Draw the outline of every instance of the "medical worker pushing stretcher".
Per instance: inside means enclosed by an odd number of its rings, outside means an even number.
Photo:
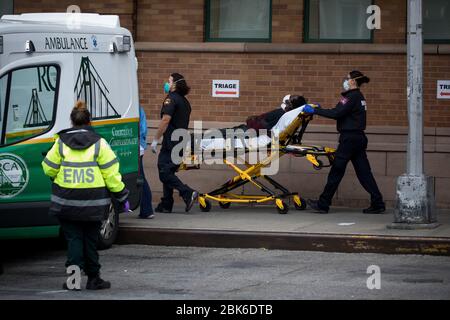
[[[366,152],[368,141],[364,131],[366,128],[366,101],[360,90],[361,85],[365,83],[369,83],[370,79],[359,71],[352,71],[346,77],[343,84],[344,91],[340,100],[336,107],[331,109],[314,108],[307,104],[302,112],[318,115],[337,120],[337,129],[340,133],[339,144],[335,155],[335,159],[331,168],[326,185],[323,192],[320,196],[319,200],[308,200],[307,202],[312,209],[319,213],[328,213],[333,197],[345,173],[346,167],[350,160],[353,164],[358,180],[364,188],[371,196],[371,204],[369,208],[363,210],[364,213],[373,214],[383,213],[385,210],[385,205],[383,199],[376,182],[373,176]]]

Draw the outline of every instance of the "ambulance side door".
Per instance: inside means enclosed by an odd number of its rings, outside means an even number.
[[[41,164],[45,154],[51,148],[55,131],[59,97],[61,92],[62,60],[38,57],[16,62],[0,75],[0,221],[0,227],[24,227],[53,225],[57,222],[48,216],[48,210],[51,187],[51,181],[44,175]],[[71,105],[73,96],[69,96]]]

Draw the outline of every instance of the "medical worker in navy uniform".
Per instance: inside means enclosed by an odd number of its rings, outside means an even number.
[[[351,161],[354,167],[358,179],[363,188],[371,195],[371,204],[369,208],[363,210],[363,213],[372,214],[377,214],[385,212],[385,203],[372,173],[366,152],[368,141],[364,131],[366,128],[366,101],[360,89],[361,85],[369,83],[370,79],[359,71],[353,71],[348,74],[343,83],[344,91],[340,100],[336,107],[332,109],[313,108],[311,105],[305,105],[304,112],[321,116],[337,120],[337,129],[340,134],[338,147],[336,151],[334,162],[329,173],[327,183],[323,191],[318,200],[307,200],[308,205],[318,213],[328,213],[333,197],[345,173],[347,164]]]
[[[178,129],[188,129],[191,110],[191,106],[186,97],[190,90],[183,76],[178,73],[174,73],[169,76],[169,81],[165,83],[164,89],[167,94],[161,109],[161,120],[155,137],[152,142],[151,147],[153,153],[157,153],[157,147],[159,139],[163,137],[161,149],[158,158],[158,164],[159,178],[163,185],[163,195],[161,201],[155,209],[156,212],[171,213],[174,201],[173,196],[174,189],[178,190],[179,193],[186,205],[185,210],[187,212],[191,209],[198,197],[198,192],[194,190],[180,180],[175,174],[181,164],[175,164],[171,156],[173,148],[179,143],[183,143],[182,138],[176,141],[172,141],[172,133]]]

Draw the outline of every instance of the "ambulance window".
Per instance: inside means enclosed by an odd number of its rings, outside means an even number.
[[[6,125],[6,130],[3,136],[3,144],[9,144],[28,139],[45,132],[51,128],[55,115],[55,109],[57,94],[57,89],[59,70],[56,66],[36,66],[34,67],[24,68],[12,71],[10,75],[9,101],[5,115]]]

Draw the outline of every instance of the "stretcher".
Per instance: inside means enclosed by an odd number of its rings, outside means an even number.
[[[223,162],[238,174],[210,192],[200,194],[198,200],[201,211],[206,212],[211,210],[211,201],[216,201],[222,209],[229,209],[232,203],[259,204],[269,202],[274,202],[277,210],[280,214],[285,214],[290,210],[286,199],[292,198],[296,210],[306,210],[306,201],[296,192],[291,192],[272,177],[264,174],[262,169],[268,167],[274,161],[285,155],[290,155],[296,157],[305,157],[312,165],[314,169],[318,170],[332,165],[335,155],[335,149],[326,147],[302,144],[302,137],[309,123],[312,119],[312,115],[302,113],[303,107],[300,107],[284,114],[271,130],[271,136],[262,135],[244,140],[237,139],[233,145],[235,157],[239,157],[239,151],[247,153],[263,146],[268,150],[267,157],[255,164],[251,164],[240,158],[242,165],[238,165],[229,159],[229,144],[224,138],[208,139],[202,139],[200,145],[202,152],[214,150],[214,152],[223,152]],[[252,184],[263,194],[238,194],[233,191],[247,184]],[[197,155],[191,154],[189,159],[181,164],[179,170],[187,170],[200,169],[200,164],[193,164]],[[274,137],[279,138],[275,142]]]

